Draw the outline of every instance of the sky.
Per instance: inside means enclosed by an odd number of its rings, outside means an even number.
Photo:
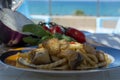
[[[96,0],[52,0],[55,1],[98,1]],[[101,1],[120,1],[120,0],[98,0]]]
[[[98,1],[96,0],[50,0],[53,1]],[[120,1],[120,0],[98,0],[101,1]],[[47,0],[27,0],[30,1],[49,1]]]

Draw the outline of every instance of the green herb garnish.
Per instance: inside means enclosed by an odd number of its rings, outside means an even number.
[[[76,41],[72,38],[63,34],[55,33],[55,34],[53,34],[43,29],[43,27],[39,25],[36,25],[36,24],[28,24],[23,26],[23,32],[28,32],[31,33],[31,35],[33,35],[33,36],[28,36],[28,37],[23,38],[23,41],[29,44],[31,44],[31,45],[36,45],[48,39],[50,39],[50,38],[58,38],[59,40],[64,39],[68,41]],[[33,37],[34,36],[34,37]]]

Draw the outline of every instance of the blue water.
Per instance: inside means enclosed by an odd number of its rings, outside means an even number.
[[[99,7],[100,8],[96,8],[98,7],[98,5],[96,1],[86,1],[88,2],[84,1],[53,1],[51,5],[52,5],[51,10],[51,14],[53,15],[73,15],[76,10],[82,10],[85,14],[86,15],[91,16],[95,16],[99,15],[97,14],[98,12],[100,16],[120,16],[120,1],[116,2],[100,2]],[[28,6],[28,10],[30,14],[37,15],[35,14],[40,15],[48,15],[50,14],[49,11],[49,2],[47,1],[33,1],[35,0],[30,1],[28,0],[27,4]]]

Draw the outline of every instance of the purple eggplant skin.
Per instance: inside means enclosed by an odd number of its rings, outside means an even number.
[[[9,41],[12,35],[11,35],[13,32],[11,29],[7,27],[0,21],[0,39],[3,43],[7,44]]]
[[[11,29],[7,27],[6,28],[6,24],[5,26],[0,20],[0,31],[1,29],[0,34],[0,38],[1,42],[2,42],[8,46],[11,46],[22,45],[20,46],[24,45],[25,45],[25,44],[22,39],[24,39],[22,38],[27,36],[27,35],[20,33]]]
[[[27,35],[19,33],[20,32],[14,31],[12,36],[11,37],[11,38],[7,44],[7,46],[25,46],[27,44],[25,43],[24,43],[23,39],[26,35],[27,37]]]
[[[30,35],[27,33],[23,33],[22,30],[23,26],[27,24],[34,24],[33,21],[32,21],[20,13],[16,11],[12,11],[11,9],[2,8],[4,9],[0,9],[0,38],[1,42],[8,46],[9,46],[24,45],[23,38],[24,37]]]

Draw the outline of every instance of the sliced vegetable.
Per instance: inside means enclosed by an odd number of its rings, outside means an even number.
[[[50,29],[46,26],[44,26],[46,25],[42,26],[44,30],[49,31],[50,33]]]
[[[74,28],[69,27],[66,31],[65,33],[66,35],[71,37],[75,39],[77,41],[81,43],[87,42],[86,41],[84,33]]]
[[[5,43],[8,46],[25,45],[22,43],[28,43],[34,45],[39,43],[47,39],[53,38],[64,39],[68,41],[72,41],[77,40],[79,42],[84,43],[85,41],[85,35],[81,32],[77,30],[72,28],[68,28],[68,29],[63,27],[59,25],[54,23],[48,25],[51,25],[49,29],[46,25],[46,23],[42,23],[41,25],[41,23],[38,25],[34,24],[31,20],[27,18],[23,15],[18,12],[10,10],[11,9],[0,9],[0,38],[1,42]]]
[[[63,32],[61,27],[57,25],[50,27],[50,32],[54,34],[54,33],[58,33],[63,34]]]
[[[23,15],[18,12],[10,10],[11,9],[2,8],[4,9],[0,9],[0,40],[8,46],[12,46],[20,44],[21,45],[23,44],[20,42],[23,42],[22,39],[25,35],[29,35],[28,34],[24,34],[22,31],[23,25],[28,24],[34,24],[31,20],[27,18]]]
[[[47,27],[45,22],[40,21],[38,24],[40,26],[45,30],[50,32],[50,29]]]

